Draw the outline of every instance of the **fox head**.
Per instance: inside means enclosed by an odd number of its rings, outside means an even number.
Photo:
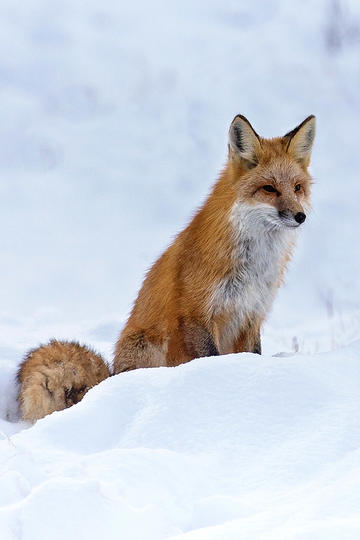
[[[231,181],[236,193],[237,205],[247,206],[248,215],[272,229],[294,228],[298,227],[305,221],[307,212],[310,208],[310,194],[311,178],[308,170],[315,133],[315,117],[312,115],[308,117],[297,127],[282,137],[267,139],[260,137],[255,131],[248,120],[243,115],[237,115],[232,122],[229,131],[229,165],[231,172]]]

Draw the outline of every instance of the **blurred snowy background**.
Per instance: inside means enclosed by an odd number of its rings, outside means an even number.
[[[111,347],[130,309],[145,272],[204,199],[226,159],[228,125],[237,112],[247,116],[261,135],[272,137],[288,132],[309,114],[317,115],[318,131],[311,169],[315,180],[312,215],[303,228],[293,263],[266,329],[265,352],[296,348],[308,351],[327,350],[360,336],[360,280],[356,272],[360,259],[358,214],[360,153],[357,135],[360,109],[360,4],[356,2],[317,1],[287,2],[281,0],[177,2],[52,1],[17,2],[4,0],[1,4],[0,61],[0,164],[2,184],[1,209],[1,327],[3,354],[18,358],[26,348],[54,336],[86,339],[111,356]]]
[[[264,330],[264,353],[284,351],[311,353],[334,350],[360,338],[360,244],[359,240],[360,158],[358,131],[360,108],[360,2],[353,0],[252,0],[153,2],[34,0],[25,2],[2,0],[0,7],[0,167],[1,173],[0,310],[0,414],[4,418],[14,394],[13,374],[26,349],[53,337],[78,339],[95,346],[110,360],[112,348],[146,271],[204,199],[226,159],[228,126],[236,113],[245,114],[259,133],[267,137],[283,135],[310,114],[317,115],[318,127],[311,169],[314,179],[313,210],[300,233],[298,245],[286,279]],[[19,429],[4,421],[6,433]],[[163,538],[155,527],[154,539]]]

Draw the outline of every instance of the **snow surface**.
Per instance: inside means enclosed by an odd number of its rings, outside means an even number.
[[[175,368],[141,369],[108,379],[88,393],[80,404],[67,410],[49,416],[1,443],[1,482],[0,539],[67,538],[78,532],[86,539],[214,539],[333,539],[358,538],[360,530],[360,392],[360,340],[351,346],[332,353],[281,358],[244,354],[200,359]]]
[[[224,539],[359,539],[360,533],[358,514],[360,492],[359,463],[360,265],[358,203],[360,199],[358,127],[360,108],[360,5],[358,1],[306,0],[292,3],[285,0],[148,2],[31,0],[23,3],[2,0],[0,43],[0,163],[2,186],[0,201],[0,280],[0,540],[78,537],[159,540],[167,538]],[[53,337],[79,340],[94,346],[111,361],[112,348],[141,283],[145,271],[187,221],[208,192],[225,161],[227,128],[236,112],[246,115],[260,134],[271,137],[286,132],[312,113],[317,115],[318,129],[313,158],[313,211],[302,228],[295,256],[264,330],[264,356],[242,355],[200,360],[172,369],[141,370],[109,379],[91,391],[79,405],[44,419],[33,427],[17,422],[15,372],[26,350]]]

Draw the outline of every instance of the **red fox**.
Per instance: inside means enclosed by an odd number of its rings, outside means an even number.
[[[310,206],[310,193],[311,179],[308,169],[315,132],[315,117],[311,115],[292,131],[280,138],[264,139],[258,135],[244,116],[238,114],[230,125],[228,161],[223,172],[206,201],[191,221],[148,272],[126,325],[116,345],[114,361],[114,373],[145,367],[174,366],[199,357],[248,351],[261,354],[260,329],[280,285],[295,242],[297,228],[304,222]]]
[[[315,132],[315,116],[309,116],[297,127],[282,137],[265,139],[258,135],[244,116],[239,115],[234,118],[229,131],[228,160],[224,170],[204,204],[191,221],[148,272],[128,320],[116,344],[113,369],[113,374],[144,367],[175,366],[199,357],[248,351],[261,354],[260,329],[280,285],[295,242],[297,229],[306,220],[306,213],[310,208],[310,194],[311,180],[308,169]],[[87,390],[111,374],[101,357],[85,347],[72,343],[52,341],[47,345],[29,352],[20,369],[18,379],[20,384],[19,399],[22,417],[31,421],[80,401]]]

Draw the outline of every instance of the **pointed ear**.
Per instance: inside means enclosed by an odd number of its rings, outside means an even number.
[[[293,130],[285,135],[284,138],[286,142],[286,151],[296,159],[301,164],[305,166],[309,165],[313,143],[314,143],[316,123],[314,115],[310,115],[298,126]]]
[[[257,165],[261,151],[261,146],[260,139],[248,120],[243,115],[237,115],[232,122],[229,131],[229,150],[230,156],[244,160],[247,168],[251,168]]]

